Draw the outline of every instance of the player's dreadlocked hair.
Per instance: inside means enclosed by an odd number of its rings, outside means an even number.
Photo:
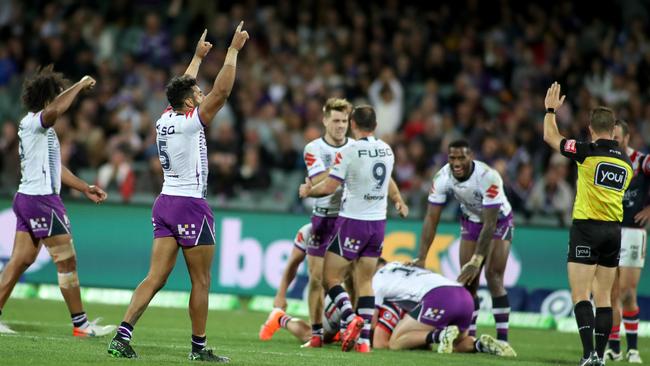
[[[187,75],[183,75],[172,78],[166,87],[166,93],[168,101],[174,110],[179,110],[183,108],[185,99],[192,97],[194,92],[193,87],[197,84],[196,79],[192,77]]]
[[[64,78],[62,73],[53,72],[53,65],[49,65],[45,67],[37,69],[36,74],[24,81],[22,99],[24,104],[28,111],[36,113],[41,110],[64,90],[69,81]]]
[[[337,111],[341,112],[348,113],[352,110],[352,104],[345,99],[339,98],[329,98],[326,102],[323,108],[323,112],[325,117],[329,117],[332,111]]]

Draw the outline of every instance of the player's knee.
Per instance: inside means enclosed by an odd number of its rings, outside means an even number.
[[[391,350],[398,350],[402,349],[402,345],[399,337],[391,337],[388,343],[388,348]]]
[[[193,288],[202,288],[209,289],[211,281],[211,275],[212,274],[208,273],[207,274],[200,276],[195,276],[195,277],[191,279]]]
[[[59,287],[66,290],[68,289],[77,288],[80,286],[78,275],[76,271],[72,271],[68,272],[58,272],[57,275]]]
[[[51,246],[46,246],[46,250],[47,249],[53,261],[57,266],[61,272],[68,272],[72,271],[76,269],[76,253],[74,247],[73,241],[71,239],[70,241],[62,244]]]
[[[636,289],[630,286],[625,286],[620,289],[620,295],[621,301],[624,305],[628,305],[632,304],[636,302]]]
[[[36,258],[36,256],[32,256],[24,255],[22,256],[16,257],[11,259],[14,263],[24,271],[25,270],[31,265],[33,264]]]

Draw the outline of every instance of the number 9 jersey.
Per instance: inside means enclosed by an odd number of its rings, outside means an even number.
[[[354,142],[337,154],[329,176],[344,183],[343,199],[339,216],[359,220],[371,221],[386,220],[388,189],[394,163],[394,155],[389,145],[373,136],[369,136],[358,140]]]
[[[207,156],[207,148],[203,124],[199,116],[199,109],[195,108],[184,114],[176,112],[169,106],[156,123],[157,136],[156,137],[159,156],[164,175],[164,181],[161,193],[167,195],[200,198],[205,198],[207,191],[208,165]]]

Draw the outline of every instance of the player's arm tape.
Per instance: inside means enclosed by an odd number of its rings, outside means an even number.
[[[69,242],[64,244],[53,246],[45,246],[52,258],[53,262],[57,263],[66,260],[75,256],[75,252],[74,245],[72,240]]]
[[[72,271],[74,272],[62,273],[57,273],[59,287],[63,289],[67,289],[77,287],[81,286],[80,285],[78,275],[76,271]]]

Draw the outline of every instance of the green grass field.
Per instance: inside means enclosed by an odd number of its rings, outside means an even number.
[[[208,342],[210,347],[216,347],[217,353],[232,357],[232,365],[281,365],[286,366],[301,365],[438,365],[576,365],[579,354],[579,343],[577,335],[546,331],[512,329],[510,341],[520,355],[515,359],[506,359],[483,355],[441,355],[425,351],[375,351],[371,354],[342,353],[336,345],[312,350],[299,349],[299,343],[284,330],[279,331],[272,341],[262,343],[256,339],[259,326],[264,320],[267,314],[245,311],[215,311],[210,314],[208,326]],[[106,351],[109,337],[97,339],[76,339],[71,336],[71,326],[64,302],[39,300],[23,300],[11,299],[5,308],[2,319],[20,333],[16,335],[0,335],[0,365],[135,365],[186,364],[190,337],[189,317],[186,310],[179,309],[149,308],[136,326],[132,343],[139,356],[138,360],[122,360],[110,358]],[[104,323],[119,324],[126,306],[87,304],[87,311],[91,319],[98,316],[104,317]],[[641,338],[639,346],[642,351],[650,348],[650,340]],[[487,332],[494,329],[480,329]]]

